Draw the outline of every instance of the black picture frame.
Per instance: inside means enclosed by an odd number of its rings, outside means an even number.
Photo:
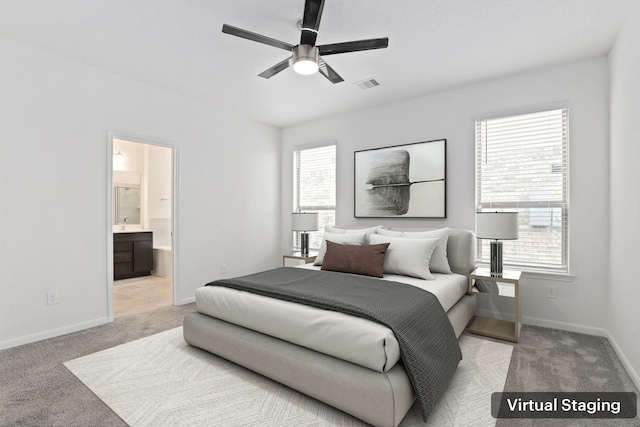
[[[354,151],[354,217],[359,218],[446,218],[446,139],[434,140],[358,151]]]

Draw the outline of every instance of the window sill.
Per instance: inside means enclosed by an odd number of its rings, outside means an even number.
[[[526,278],[530,278],[538,280],[563,281],[561,282],[573,282],[575,279],[575,275],[568,273],[547,272],[539,271],[523,271],[522,277]]]

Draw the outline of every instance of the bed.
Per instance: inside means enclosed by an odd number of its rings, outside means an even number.
[[[186,316],[184,322],[184,337],[187,343],[225,358],[337,408],[375,426],[398,426],[416,399],[415,378],[401,356],[405,352],[389,327],[363,318],[223,286],[205,286],[196,291],[197,311]],[[389,281],[427,290],[433,294],[446,313],[446,319],[457,339],[476,311],[475,295],[466,295],[468,274],[475,268],[475,237],[472,231],[457,229],[379,229],[365,231],[365,240],[371,245],[380,241],[391,241],[396,249],[399,241],[405,242],[413,236],[422,243],[423,234],[446,230],[445,256],[450,273],[433,272],[430,280],[385,272],[382,278],[373,280],[385,284]],[[308,264],[297,268],[282,269],[286,273],[324,277],[329,274],[347,276],[356,275],[321,271],[322,266]],[[343,234],[344,245],[364,232],[359,229],[334,229],[325,236]]]

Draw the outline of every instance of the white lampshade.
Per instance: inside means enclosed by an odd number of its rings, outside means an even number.
[[[318,230],[318,213],[292,213],[292,231],[314,231]]]
[[[518,216],[517,212],[476,212],[476,238],[481,239],[510,240],[518,239],[518,227],[517,220]]]

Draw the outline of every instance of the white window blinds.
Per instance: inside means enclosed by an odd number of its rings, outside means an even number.
[[[476,121],[476,190],[478,211],[518,211],[518,240],[504,242],[503,257],[505,265],[527,270],[541,270],[559,272],[568,272],[568,117],[568,109],[553,110],[521,115]],[[487,240],[479,240],[478,259],[482,262],[488,262],[489,245]]]
[[[336,145],[324,146],[294,151],[294,212],[318,212],[318,228],[321,232],[310,233],[310,248],[316,249],[320,247],[325,225],[333,225],[335,221],[336,189]],[[293,241],[294,248],[300,248],[299,232],[294,232]]]

